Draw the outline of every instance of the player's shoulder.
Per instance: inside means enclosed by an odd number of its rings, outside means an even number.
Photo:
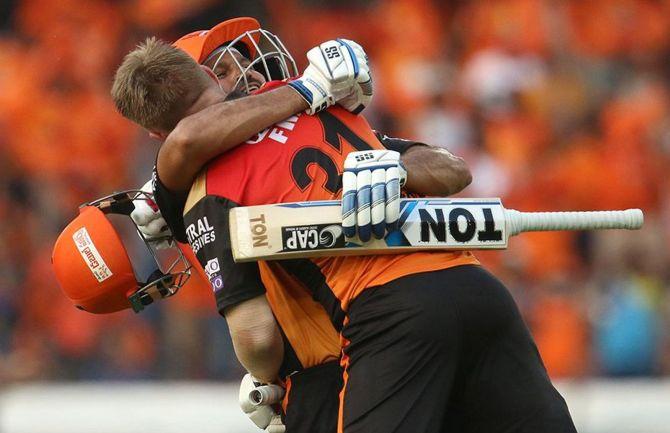
[[[363,114],[354,114],[348,111],[342,107],[338,105],[334,105],[325,110],[321,112],[316,114],[316,116],[325,117],[329,117],[328,115],[334,116],[342,122],[349,124],[363,124],[369,127],[369,124],[366,118]]]
[[[360,114],[356,115],[337,105],[335,105],[310,117],[318,119],[314,124],[327,142],[342,138],[348,141],[352,139],[365,142],[373,147],[379,144],[379,141],[375,135],[374,131],[364,116]],[[361,149],[354,145],[359,150],[365,150],[371,146],[365,146]]]

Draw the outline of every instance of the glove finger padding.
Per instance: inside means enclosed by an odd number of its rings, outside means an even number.
[[[343,40],[351,45],[355,54],[355,58],[358,63],[359,69],[356,79],[356,82],[350,94],[338,101],[341,106],[354,114],[358,114],[371,104],[373,93],[373,86],[367,56],[361,46],[352,41]]]
[[[161,214],[159,210],[155,210],[155,204],[152,199],[150,204],[148,197],[144,196],[133,200],[134,209],[131,213],[131,219],[139,226],[143,226],[158,218],[161,218]],[[153,196],[152,181],[150,180],[139,189],[142,191]]]
[[[371,170],[362,170],[357,173],[357,191],[356,195],[357,207],[357,215],[358,235],[361,241],[366,242],[370,240],[371,236]]]
[[[333,61],[329,62],[328,66],[331,68],[332,73],[331,92],[335,100],[337,101],[347,96],[351,91],[354,85],[354,81],[357,77],[359,73],[359,62],[352,48],[345,42],[338,38],[339,47],[337,46],[340,56],[336,63],[337,55],[334,55]],[[332,46],[330,46],[331,53],[335,53]]]
[[[370,105],[372,98],[373,87],[372,85],[372,81],[369,77],[364,83],[357,83],[354,87],[351,94],[339,101],[339,104],[344,108],[354,114],[360,114],[366,107]],[[363,76],[362,73],[359,78]]]
[[[357,83],[358,87],[361,91],[362,95],[369,97],[366,104],[367,106],[372,98],[373,94],[373,90],[372,79],[369,69],[365,70],[361,70],[361,72],[357,78]]]
[[[353,51],[356,56],[365,60],[366,62],[368,59],[368,57],[364,50],[362,46],[356,42],[355,41],[343,38],[339,38],[338,40],[342,43],[347,44]]]
[[[160,212],[154,212],[152,208],[147,204],[145,200],[135,200],[134,203],[135,209],[131,213],[131,219],[140,227],[144,226],[157,219],[162,217],[161,216]]]
[[[385,215],[386,211],[386,193],[385,189],[386,181],[386,171],[382,168],[372,170],[371,185],[371,217],[372,231],[376,239],[383,239],[386,229]]]
[[[138,226],[138,228],[147,242],[151,243],[156,250],[163,250],[169,248],[172,244],[173,239],[171,237],[171,233],[165,221],[162,217],[156,219],[143,226]]]
[[[272,419],[270,423],[266,429],[266,432],[271,433],[285,433],[286,429],[286,428],[281,419],[281,415],[277,415],[272,418]]]
[[[169,236],[170,234],[167,224],[160,214],[158,214],[158,217],[143,225],[138,225],[138,228],[143,235],[144,235],[145,239],[150,240],[156,238],[161,238],[165,236]]]
[[[362,89],[364,95],[372,96],[371,75],[369,65],[368,56],[360,45],[354,41],[343,39],[338,40],[345,43],[353,50],[353,59],[357,64],[357,70],[355,74],[356,81]]]
[[[131,212],[130,217],[136,225],[141,235],[146,241],[151,242],[154,247],[159,250],[166,249],[171,246],[171,240],[166,238],[172,235],[168,227],[166,222],[157,208],[154,202],[144,196],[133,200],[134,210]],[[140,189],[144,192],[152,195],[152,185],[150,180]]]
[[[269,426],[273,419],[277,414],[274,409],[270,406],[255,406],[254,410],[250,412],[245,412],[248,417],[255,425],[261,429],[265,429]]]
[[[398,229],[398,225],[400,201],[400,192],[399,171],[397,167],[393,167],[386,170],[386,199],[385,208],[386,216],[385,214],[386,227],[389,232],[394,231]]]
[[[356,204],[357,182],[357,177],[355,173],[350,171],[346,171],[346,161],[342,181],[343,185],[342,194],[342,226],[344,234],[346,238],[353,238],[356,234]]]

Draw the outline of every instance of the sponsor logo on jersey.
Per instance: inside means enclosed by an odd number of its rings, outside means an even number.
[[[319,225],[282,227],[282,237],[283,251],[294,251],[315,250],[335,248],[343,248],[345,244],[343,233],[341,226],[337,224],[323,224]]]
[[[223,279],[218,258],[214,258],[209,260],[206,264],[204,269],[206,273],[214,291],[222,290],[223,286]]]
[[[216,234],[213,226],[209,222],[207,216],[200,218],[195,222],[186,227],[186,233],[189,243],[196,255],[200,249],[206,245],[216,240]]]
[[[98,250],[92,240],[86,228],[82,227],[73,234],[73,240],[84,261],[98,282],[101,282],[111,277],[113,274],[101,256]]]

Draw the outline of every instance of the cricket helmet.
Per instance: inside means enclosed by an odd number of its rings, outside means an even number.
[[[192,267],[174,241],[169,248],[160,251],[144,238],[130,217],[134,207],[133,201],[153,199],[151,194],[136,189],[113,194],[82,205],[79,210],[79,214],[62,232],[56,241],[52,255],[52,262],[57,280],[66,296],[80,309],[91,313],[104,314],[131,308],[138,313],[154,301],[174,295],[189,279]],[[135,258],[143,256],[143,266],[133,266],[137,261],[131,261],[131,255]]]
[[[234,89],[243,82],[245,90],[249,93],[249,85],[247,81],[247,73],[251,68],[263,74],[267,81],[287,79],[298,75],[298,69],[293,58],[279,38],[272,33],[261,28],[259,23],[256,19],[249,17],[241,17],[225,21],[208,30],[193,32],[182,37],[173,43],[174,46],[183,50],[201,64],[205,64],[215,70],[218,63],[227,53],[231,55],[240,71],[240,75]],[[242,66],[232,54],[230,50],[236,50],[251,61],[248,66]]]

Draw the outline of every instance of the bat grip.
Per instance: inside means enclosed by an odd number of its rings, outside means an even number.
[[[615,229],[639,229],[643,223],[643,212],[639,209],[631,209],[620,211],[587,211],[565,212],[521,212],[506,208],[506,223],[509,236],[513,236],[522,232],[535,231],[574,230]]]

